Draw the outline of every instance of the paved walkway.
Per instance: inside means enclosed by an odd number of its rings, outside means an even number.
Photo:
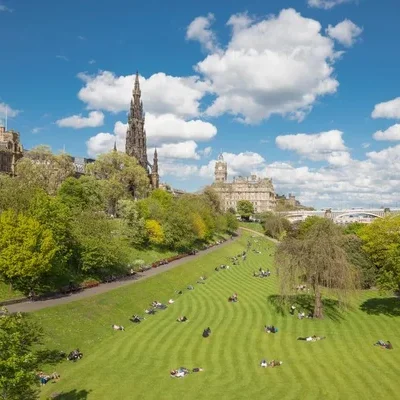
[[[21,303],[9,305],[6,308],[11,312],[32,312],[46,308],[68,303],[96,295],[141,281],[169,270],[194,259],[212,252],[220,248],[227,246],[237,239],[240,235],[232,240],[228,240],[221,244],[199,252],[196,255],[188,256],[159,267],[151,269],[142,273],[138,273],[134,275],[134,278],[127,280],[101,284],[97,287],[86,289],[80,292],[75,293],[45,300],[40,300],[32,302],[29,301]]]

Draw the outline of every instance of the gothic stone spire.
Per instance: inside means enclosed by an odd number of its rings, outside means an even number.
[[[141,100],[141,94],[138,71],[136,75],[130,106],[130,110],[128,120],[128,125],[126,139],[126,153],[131,156],[135,157],[140,165],[147,171],[149,165],[147,157],[146,133],[144,128],[145,118],[144,120],[143,106]]]

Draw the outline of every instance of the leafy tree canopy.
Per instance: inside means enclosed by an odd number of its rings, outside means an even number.
[[[240,214],[242,218],[247,219],[254,213],[254,207],[253,205],[250,201],[246,200],[241,200],[237,202],[237,210],[238,214]]]

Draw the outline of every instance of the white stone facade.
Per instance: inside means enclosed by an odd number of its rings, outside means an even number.
[[[215,180],[212,186],[220,195],[223,207],[225,211],[231,208],[236,210],[238,201],[243,200],[248,200],[253,204],[255,213],[259,213],[274,210],[276,205],[276,196],[272,182],[272,180],[268,178],[262,178],[252,175],[249,177],[235,177],[231,183],[227,182],[227,164],[223,159],[222,155],[220,155],[215,166]]]

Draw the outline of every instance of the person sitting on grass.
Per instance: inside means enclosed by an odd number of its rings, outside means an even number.
[[[227,301],[232,302],[238,302],[238,297],[236,293],[235,293],[227,299],[229,300]]]
[[[186,288],[189,290],[194,290],[194,287],[191,285],[190,285]]]
[[[182,316],[178,318],[177,321],[179,322],[183,322],[187,321],[187,317],[186,316]]]
[[[296,311],[296,306],[294,305],[292,305],[290,310],[290,314],[293,315],[294,315],[295,309]]]
[[[133,316],[130,320],[135,323],[140,323],[144,318],[141,317],[137,315],[133,315]]]
[[[169,304],[173,304],[174,302],[173,298],[172,300],[171,298],[168,302]]]
[[[208,326],[208,328],[204,330],[202,336],[205,338],[209,337],[211,333],[211,330]]]
[[[182,290],[178,290],[177,289],[176,294],[181,295],[183,294],[183,291]]]
[[[299,312],[298,315],[298,319],[300,319],[301,320],[305,318],[305,313],[303,312]]]
[[[278,329],[272,325],[273,326],[265,326],[265,328],[264,328],[266,333],[277,333],[278,331]]]
[[[219,271],[219,267],[215,267],[215,271],[218,272]]]
[[[268,364],[266,360],[265,359],[261,361],[260,366],[264,368],[266,368]]]

